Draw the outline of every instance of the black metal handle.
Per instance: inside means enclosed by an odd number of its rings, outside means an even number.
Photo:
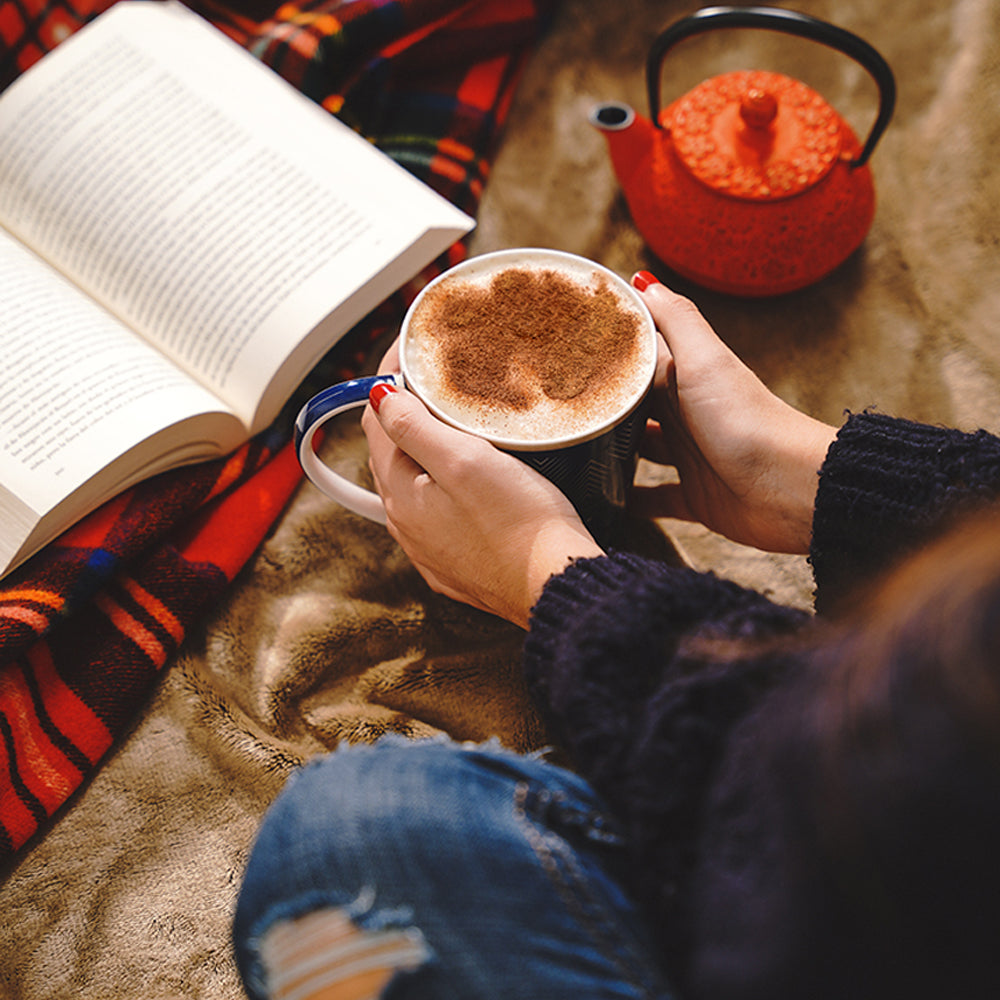
[[[762,28],[794,35],[823,43],[851,57],[863,67],[875,81],[879,90],[879,110],[860,155],[849,164],[853,167],[865,164],[889,123],[894,109],[896,94],[895,80],[891,68],[879,52],[863,39],[844,29],[806,14],[780,8],[719,6],[703,8],[668,27],[654,41],[647,60],[647,83],[651,120],[659,127],[661,69],[666,53],[681,40],[717,28]]]

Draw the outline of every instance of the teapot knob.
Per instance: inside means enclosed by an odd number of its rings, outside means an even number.
[[[752,88],[746,92],[741,99],[739,111],[740,116],[747,126],[754,129],[766,129],[776,117],[778,107],[776,98],[769,92],[756,88]]]

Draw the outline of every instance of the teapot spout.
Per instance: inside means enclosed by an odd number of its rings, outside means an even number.
[[[650,154],[655,142],[655,128],[652,122],[636,113],[630,105],[619,102],[607,102],[594,106],[588,117],[589,122],[605,135],[614,171],[622,187],[627,189],[636,170]]]

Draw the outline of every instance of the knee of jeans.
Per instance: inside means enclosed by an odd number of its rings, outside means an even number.
[[[495,744],[461,744],[445,739],[408,740],[396,737],[386,737],[373,744],[344,746],[312,761],[294,773],[264,819],[258,839],[259,850],[271,845],[287,858],[291,839],[298,839],[306,831],[318,827],[321,831],[336,829],[341,844],[350,843],[354,834],[365,834],[357,839],[367,844],[372,825],[379,826],[389,819],[397,832],[409,821],[418,824],[425,819],[437,825],[443,822],[442,810],[449,804],[462,805],[467,788],[485,780],[494,787],[524,780],[523,768],[538,763]],[[451,817],[460,819],[465,810],[454,810]]]
[[[412,923],[412,913],[405,907],[386,908],[375,905],[376,894],[368,888],[347,904],[303,908],[303,904],[279,907],[242,942],[240,969],[248,995],[255,1000],[281,1000],[293,996],[306,1000],[334,987],[364,989],[364,996],[381,996],[384,988],[419,973],[434,956],[421,930]]]
[[[303,767],[289,783],[266,815],[250,858],[234,917],[233,936],[238,965],[251,998],[267,997],[259,946],[270,927],[322,909],[342,910],[366,930],[414,926],[414,913],[432,941],[438,940],[424,920],[437,918],[442,884],[448,887],[449,906],[461,913],[482,905],[476,879],[510,886],[510,872],[525,863],[533,873],[538,862],[518,808],[525,789],[534,785],[561,805],[572,804],[569,818],[586,813],[592,794],[579,778],[551,764],[492,745],[459,744],[444,740],[405,741],[388,739],[372,745],[344,747]]]
[[[346,746],[310,763],[294,775],[266,815],[260,829],[247,872],[254,882],[274,885],[274,891],[285,891],[300,872],[331,871],[352,895],[372,881],[371,866],[376,860],[383,871],[388,859],[430,852],[437,861],[447,846],[511,835],[505,820],[509,818],[517,789],[535,785],[557,790],[558,798],[580,803],[585,811],[593,811],[592,793],[582,780],[558,767],[503,748],[499,743],[461,744],[446,739],[412,740],[385,738],[372,745]]]
[[[358,825],[367,826],[391,817],[395,827],[408,817],[418,815],[425,804],[446,793],[447,788],[455,784],[455,774],[469,748],[445,739],[408,740],[395,737],[385,737],[374,744],[346,745],[309,762],[293,774],[265,817],[258,840],[259,844],[274,839],[287,851],[289,836],[298,837],[310,828],[336,829],[341,843],[349,842]]]
[[[463,749],[453,742],[383,740],[373,745],[348,746],[310,762],[294,774],[265,815],[250,854],[236,906],[233,931],[238,948],[265,914],[297,915],[312,907],[344,905],[348,900],[364,898],[365,889],[378,888],[382,907],[420,895],[419,868],[405,863],[427,843],[429,830],[436,834],[445,787],[456,788],[456,781],[448,780]],[[463,823],[476,820],[461,810],[451,809],[451,836],[463,836]]]

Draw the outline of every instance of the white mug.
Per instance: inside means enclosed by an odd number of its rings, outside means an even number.
[[[643,301],[631,285],[612,271],[576,255],[540,248],[519,248],[472,257],[439,275],[422,290],[408,309],[401,328],[399,350],[401,372],[356,378],[327,388],[308,401],[298,415],[295,428],[296,451],[307,477],[330,498],[371,520],[385,524],[385,509],[379,496],[336,473],[317,456],[312,438],[323,424],[344,411],[366,405],[371,388],[378,383],[389,383],[412,390],[436,417],[463,430],[471,430],[454,419],[432,399],[426,397],[408,373],[407,336],[410,320],[425,296],[438,285],[473,272],[503,264],[572,269],[577,274],[582,267],[600,275],[632,304],[641,320],[645,368],[633,394],[623,404],[581,433],[543,439],[511,439],[480,430],[472,431],[535,468],[565,493],[598,541],[608,541],[618,525],[635,472],[656,361],[656,327]]]

